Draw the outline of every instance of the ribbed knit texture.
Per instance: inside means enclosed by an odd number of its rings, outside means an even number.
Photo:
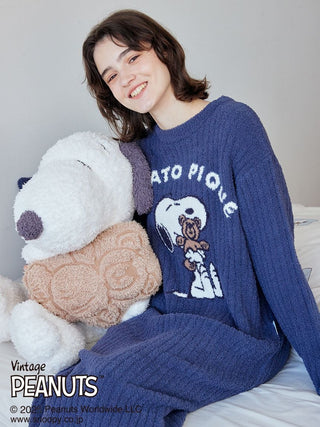
[[[151,243],[160,261],[163,275],[163,288],[151,301],[152,307],[141,315],[111,328],[91,351],[81,350],[79,363],[63,372],[68,378],[85,373],[98,376],[98,393],[93,399],[81,396],[41,399],[34,400],[35,406],[78,407],[89,405],[93,407],[141,407],[140,413],[81,413],[85,426],[181,426],[187,413],[210,403],[250,389],[272,378],[286,362],[290,348],[287,337],[304,360],[318,393],[320,393],[320,316],[295,254],[293,236],[293,225],[290,202],[282,173],[260,121],[251,109],[224,96],[213,102],[186,123],[165,132],[158,128],[140,144],[151,165],[155,205],[146,222]],[[39,410],[30,425],[38,426]]]

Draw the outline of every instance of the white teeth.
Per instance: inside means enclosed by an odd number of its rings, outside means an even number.
[[[147,85],[147,83],[144,83],[142,84],[135,89],[135,90],[131,92],[130,97],[134,97],[138,95]]]

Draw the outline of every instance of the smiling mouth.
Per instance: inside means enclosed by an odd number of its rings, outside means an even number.
[[[145,82],[143,83],[137,87],[130,93],[129,97],[132,98],[133,98],[140,94],[143,89],[147,86],[147,82]]]

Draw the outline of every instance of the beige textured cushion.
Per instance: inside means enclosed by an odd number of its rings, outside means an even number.
[[[53,313],[71,322],[81,321],[91,325],[106,327],[120,322],[125,311],[135,302],[156,293],[161,283],[161,272],[158,260],[152,250],[145,231],[138,223],[132,221],[114,225],[102,233],[92,242],[80,250],[31,263],[25,267],[24,282],[30,293],[30,298],[36,300]]]

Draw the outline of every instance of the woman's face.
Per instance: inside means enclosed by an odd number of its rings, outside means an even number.
[[[160,61],[153,49],[141,51],[134,51],[123,45],[115,44],[110,38],[105,38],[96,44],[94,51],[94,60],[98,70],[103,79],[109,87],[114,96],[122,105],[131,110],[141,113],[149,113],[154,117],[166,108],[167,103],[175,99],[171,83],[170,75],[167,66]]]

